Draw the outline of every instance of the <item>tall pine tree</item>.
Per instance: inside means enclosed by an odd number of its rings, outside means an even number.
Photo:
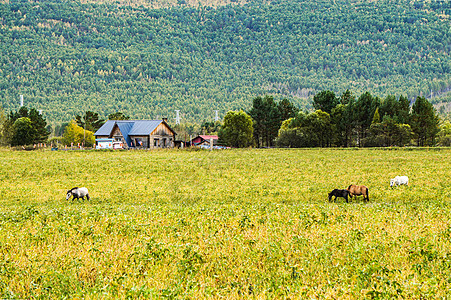
[[[435,143],[435,138],[439,130],[439,118],[432,104],[424,97],[418,97],[412,107],[411,120],[410,124],[413,131],[417,140],[417,146],[433,146]]]

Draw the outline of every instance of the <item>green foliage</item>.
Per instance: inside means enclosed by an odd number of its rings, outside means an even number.
[[[23,105],[18,112],[10,112],[3,124],[3,140],[5,144],[10,144],[14,146],[21,145],[27,145],[39,143],[44,143],[48,140],[49,132],[47,129],[47,122],[37,110],[33,108],[29,109]]]
[[[54,128],[54,133],[53,131],[54,136],[59,137],[60,137],[64,134],[65,128],[70,124],[65,122],[65,123],[60,124],[62,125],[57,124]]]
[[[440,130],[438,133],[439,140],[439,144],[442,146],[451,146],[451,122],[448,120],[447,120],[441,125],[440,126]]]
[[[410,143],[413,135],[410,125],[406,124],[402,124],[396,123],[392,117],[385,115],[382,122],[376,122],[371,125],[369,131],[369,135],[363,143],[367,146],[374,146],[378,147],[389,146],[404,146]]]
[[[0,145],[5,145],[6,143],[5,139],[6,121],[7,121],[6,116],[2,107],[0,105]]]
[[[224,118],[224,123],[222,127],[219,132],[219,138],[223,141],[229,146],[238,148],[247,147],[252,145],[252,141],[253,135],[252,118],[243,111],[229,111]]]
[[[62,142],[66,145],[73,145],[75,146],[79,144],[84,145],[88,147],[92,147],[95,143],[95,139],[93,131],[85,130],[82,127],[78,126],[76,122],[73,120],[66,126],[64,132]]]
[[[366,136],[367,132],[371,125],[373,117],[377,108],[380,104],[380,100],[376,97],[372,96],[369,92],[366,92],[361,95],[353,105],[350,105],[350,109],[352,110],[353,122],[354,127],[357,133],[357,144],[360,146],[365,145],[361,142]]]
[[[286,120],[290,118],[295,117],[299,109],[295,107],[294,103],[293,103],[289,100],[285,98],[281,100],[277,104],[281,120]]]
[[[372,121],[372,125],[378,123],[382,122],[381,121],[380,115],[379,112],[379,107],[377,107],[374,114]]]
[[[287,98],[299,108],[311,108],[311,97],[321,90],[368,92],[381,97],[387,94],[404,95],[410,99],[422,94],[445,92],[451,84],[449,9],[448,1],[401,1],[395,5],[392,1],[309,1],[305,0],[251,1],[245,5],[231,5],[214,8],[203,6],[190,7],[184,4],[171,8],[153,9],[154,1],[135,2],[125,1],[53,1],[30,1],[3,1],[0,5],[1,28],[0,65],[0,103],[7,111],[16,109],[18,95],[23,93],[29,105],[43,110],[47,119],[53,124],[66,122],[87,111],[97,111],[101,119],[119,110],[134,119],[151,119],[163,116],[173,118],[175,109],[180,109],[185,122],[196,122],[213,119],[215,109],[223,114],[230,110],[249,110],[255,95],[272,94],[276,100]]]
[[[200,134],[207,135],[217,135],[222,125],[220,121],[212,122],[205,121],[201,124],[200,129]]]
[[[264,97],[257,97],[253,99],[253,105],[249,113],[252,118],[253,122],[253,126],[254,136],[256,143],[258,147],[265,146],[269,147],[273,145],[273,141],[276,136],[281,124],[281,118],[277,103],[275,102],[273,97],[267,95]]]
[[[11,141],[11,145],[14,146],[20,146],[33,144],[33,141],[36,134],[36,130],[34,129],[31,121],[30,118],[26,117],[21,117],[16,120],[13,125],[13,135]]]
[[[417,97],[416,102],[412,105],[411,122],[412,129],[415,134],[415,138],[417,139],[417,146],[423,146],[428,145],[430,146],[435,145],[435,138],[439,130],[438,126],[439,124],[439,118],[434,108],[431,103],[427,101],[425,97]]]
[[[84,116],[77,115],[75,119],[77,125],[89,131],[95,132],[96,131],[105,123],[105,120],[99,118],[99,114],[91,111],[86,111]]]
[[[279,130],[277,144],[282,147],[325,147],[333,145],[347,147],[351,145],[366,146],[403,146],[411,144],[411,139],[415,137],[419,146],[435,144],[435,137],[439,131],[439,119],[432,104],[423,97],[419,97],[413,106],[411,114],[408,98],[402,96],[398,99],[394,96],[389,95],[381,102],[378,97],[373,97],[369,92],[365,92],[356,101],[348,89],[340,98],[339,104],[332,108],[331,115],[318,110],[312,113],[299,113],[295,118],[291,118],[283,122]],[[444,126],[441,138],[442,144],[447,144],[446,137],[446,126]],[[333,93],[320,93],[317,95],[324,95]],[[408,123],[400,123],[404,120]]]
[[[335,137],[335,143],[339,146],[347,147],[350,146],[353,131],[352,118],[353,113],[351,109],[352,108],[352,104],[345,105],[339,104],[332,110],[331,115],[331,121],[333,124],[336,136]],[[353,99],[350,103],[354,103]]]
[[[322,91],[317,94],[313,97],[313,107],[317,110],[321,110],[330,114],[333,108],[334,108],[338,105],[339,101],[340,100],[336,97],[334,92],[328,90],[326,91]]]
[[[130,117],[125,115],[124,113],[120,112],[115,112],[117,113],[113,113],[109,115],[108,116],[108,120],[130,120]]]
[[[253,120],[254,136],[257,147],[261,147],[263,146],[270,147],[274,145],[274,141],[278,134],[282,121],[294,117],[298,111],[292,102],[287,99],[283,99],[277,103],[272,96],[266,95],[267,96],[254,98],[252,107],[249,113]]]
[[[308,114],[301,112],[287,124],[283,127],[287,127],[286,131],[282,129],[279,132],[279,136],[277,140],[277,145],[281,147],[324,147],[331,146],[333,136],[333,127],[330,115],[326,112],[319,110]]]

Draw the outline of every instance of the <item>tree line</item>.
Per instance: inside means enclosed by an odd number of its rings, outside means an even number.
[[[277,101],[270,95],[254,97],[252,101],[252,107],[247,111],[229,111],[225,116],[223,122],[211,122],[205,121],[199,126],[186,124],[173,127],[179,134],[178,139],[183,140],[186,135],[203,134],[218,134],[221,144],[233,147],[289,147],[293,148],[304,147],[384,147],[414,145],[419,146],[433,146],[438,145],[449,146],[451,142],[451,123],[446,120],[441,120],[432,104],[424,97],[418,96],[412,104],[406,96],[397,97],[390,95],[381,99],[366,92],[357,97],[348,89],[338,97],[333,91],[325,90],[314,95],[311,111],[299,110],[288,98]],[[3,144],[17,146],[48,142],[50,131],[46,120],[36,109],[23,106],[16,112],[11,111],[7,116],[0,110],[1,140]],[[87,111],[64,126],[60,137],[53,139],[67,145],[76,145],[93,146],[95,142],[94,133],[106,122],[95,112]],[[111,120],[126,120],[131,118],[120,111],[107,116]]]
[[[411,104],[407,97],[401,96],[397,98],[391,95],[383,99],[374,96],[367,92],[363,93],[357,98],[348,90],[337,97],[333,91],[326,90],[320,92],[314,96],[313,103],[314,111],[298,111],[291,102],[285,99],[277,103],[271,96],[253,98],[253,107],[247,112],[228,112],[224,119],[224,124],[219,133],[220,138],[229,146],[242,147],[253,146],[264,147],[384,147],[414,145],[421,146],[450,145],[450,123],[446,120],[442,123],[434,107],[425,97],[420,96]],[[242,135],[236,125],[241,124],[238,128],[242,128]]]
[[[0,106],[0,144],[14,146],[27,146],[39,144],[56,144],[60,143],[71,146],[82,146],[91,147],[95,145],[95,140],[94,133],[106,122],[96,112],[88,111],[81,115],[76,115],[74,119],[69,122],[55,128],[58,133],[49,139],[52,129],[40,112],[34,108],[29,109],[24,105],[17,111],[10,111],[6,116],[3,109]],[[108,120],[128,120],[130,117],[121,112],[116,112],[108,116]]]

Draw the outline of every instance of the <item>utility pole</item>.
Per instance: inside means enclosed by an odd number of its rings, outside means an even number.
[[[219,119],[218,110],[215,110],[215,122],[219,121]]]
[[[84,150],[85,142],[85,127],[86,119],[83,125],[84,135],[83,144],[83,148]]]
[[[180,114],[179,116],[180,110],[175,110],[176,114],[175,123],[176,125],[180,124]]]

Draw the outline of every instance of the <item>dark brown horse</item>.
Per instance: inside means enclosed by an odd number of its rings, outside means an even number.
[[[369,201],[369,189],[365,186],[350,185],[347,189],[349,191],[350,195],[350,197],[363,195],[364,199],[364,200]]]

